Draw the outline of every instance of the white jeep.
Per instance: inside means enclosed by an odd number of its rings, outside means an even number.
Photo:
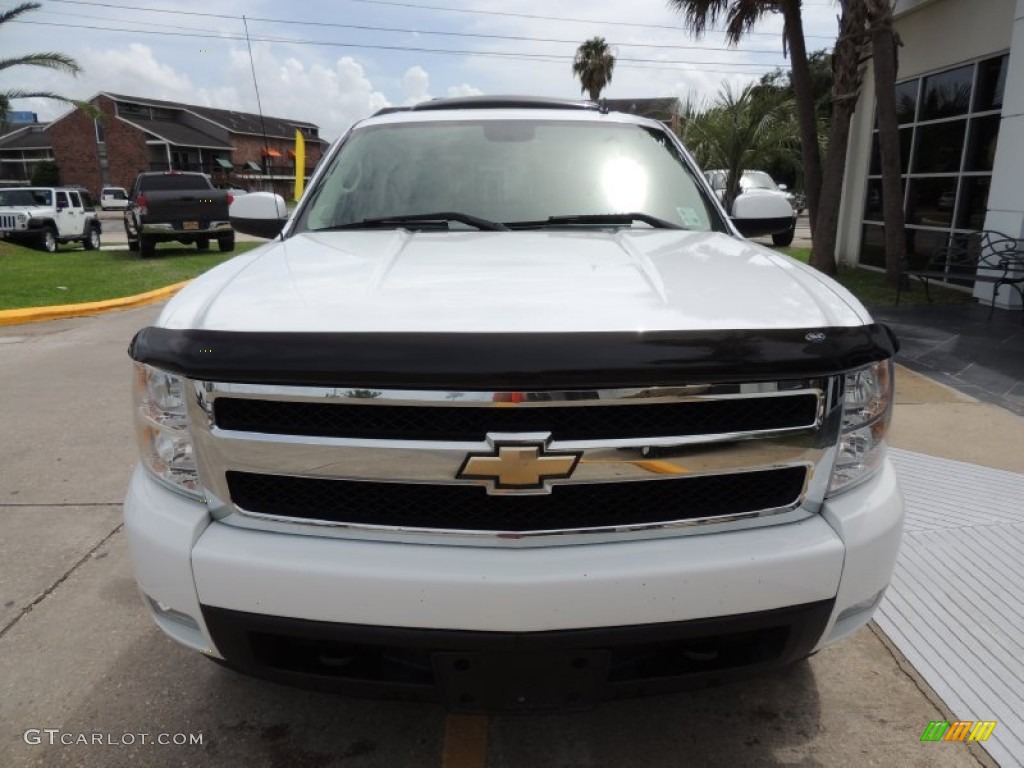
[[[0,235],[5,239],[34,246],[51,253],[56,252],[60,243],[81,242],[86,250],[94,250],[101,247],[101,223],[91,206],[84,205],[81,190],[64,188],[44,187],[15,187],[0,189]]]
[[[257,192],[233,201],[232,227],[274,240],[190,282],[132,342],[140,461],[124,502],[125,531],[145,605],[162,631],[222,664],[267,679],[353,694],[440,701],[455,711],[513,711],[561,708],[727,680],[796,661],[867,623],[890,581],[901,538],[903,503],[884,443],[892,405],[894,339],[846,289],[805,264],[741,238],[686,150],[661,123],[578,102],[481,97],[435,101],[379,114],[356,125],[328,153],[290,217],[280,196]]]

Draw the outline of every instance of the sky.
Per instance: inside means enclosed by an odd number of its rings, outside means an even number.
[[[40,0],[42,7],[0,27],[0,45],[5,57],[55,50],[74,56],[84,71],[76,77],[29,66],[0,70],[0,88],[53,91],[72,98],[87,99],[102,91],[254,112],[258,110],[253,68],[264,114],[314,122],[328,141],[338,137],[354,122],[385,106],[412,104],[429,98],[482,94],[520,94],[580,98],[580,86],[570,70],[576,47],[591,36],[604,36],[618,57],[611,84],[602,94],[608,98],[687,97],[710,101],[725,82],[741,86],[778,66],[786,67],[778,15],[767,18],[737,48],[728,48],[722,31],[712,31],[695,41],[666,0],[587,0],[330,0],[110,0]],[[804,24],[808,50],[833,46],[838,8],[831,0],[804,0]],[[67,112],[65,105],[47,100],[16,100],[11,108],[36,112],[44,122]],[[245,37],[246,23],[251,40],[251,61]],[[17,3],[0,0],[0,10]]]

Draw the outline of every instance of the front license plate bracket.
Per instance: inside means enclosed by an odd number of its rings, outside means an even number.
[[[522,712],[589,708],[597,700],[607,679],[611,654],[605,650],[583,651],[505,652],[438,652],[433,655],[434,672],[448,709],[454,712]]]

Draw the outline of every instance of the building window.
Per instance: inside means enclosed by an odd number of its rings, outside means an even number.
[[[953,237],[983,228],[1000,124],[1009,55],[1002,55],[899,83],[896,87],[908,260],[912,266],[922,266],[938,248],[942,247]],[[864,203],[860,262],[868,266],[885,267],[881,173],[877,127],[873,134],[866,199]]]
[[[98,144],[103,144],[105,141],[105,132],[103,123],[97,118],[94,122],[95,128],[96,140]]]

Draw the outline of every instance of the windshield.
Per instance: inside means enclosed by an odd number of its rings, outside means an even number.
[[[10,206],[15,207],[50,206],[52,203],[52,194],[50,190],[44,189],[20,189],[16,190],[0,190],[0,206]]]
[[[671,140],[662,131],[630,123],[479,119],[370,126],[354,131],[334,158],[297,222],[295,231],[318,230],[355,225],[362,221],[449,211],[502,223],[546,221],[550,217],[628,213],[641,213],[691,230],[725,230],[713,207]],[[615,226],[651,226],[636,219]],[[453,229],[467,226],[454,220],[445,225]],[[577,226],[598,224],[573,222]]]
[[[748,171],[743,174],[741,181],[741,187],[744,189],[764,189],[778,191],[778,188],[771,176],[764,172]]]

